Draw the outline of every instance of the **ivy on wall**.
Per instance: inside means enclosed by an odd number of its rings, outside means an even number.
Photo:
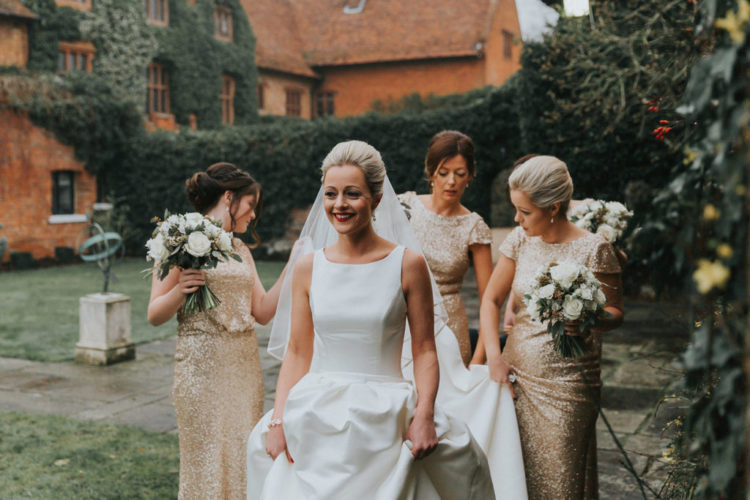
[[[193,5],[185,0],[169,0],[169,26],[158,26],[147,23],[142,0],[94,0],[91,12],[56,6],[54,0],[22,0],[40,19],[31,26],[29,70],[39,72],[53,72],[57,70],[58,45],[60,41],[92,41],[97,51],[92,70],[113,88],[117,94],[131,99],[145,110],[146,82],[145,77],[147,65],[153,60],[163,64],[170,70],[170,94],[171,110],[179,124],[188,124],[190,114],[195,114],[200,129],[221,127],[221,109],[220,96],[223,73],[235,79],[234,114],[236,124],[248,124],[258,121],[256,88],[257,72],[254,62],[255,40],[244,10],[238,0],[196,0]],[[224,42],[214,38],[214,5],[222,5],[232,11],[233,27],[233,42]]]

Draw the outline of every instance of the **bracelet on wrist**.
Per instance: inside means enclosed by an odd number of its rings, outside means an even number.
[[[269,423],[267,427],[268,427],[268,429],[282,425],[282,423],[283,423],[281,418],[272,418]]]

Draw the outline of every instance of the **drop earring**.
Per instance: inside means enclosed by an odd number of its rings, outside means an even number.
[[[550,224],[554,224],[554,217],[551,217],[550,222]]]

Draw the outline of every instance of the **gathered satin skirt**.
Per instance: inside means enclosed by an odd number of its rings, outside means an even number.
[[[341,372],[311,372],[304,376],[291,390],[285,405],[283,423],[288,450],[294,462],[290,463],[283,453],[273,460],[265,453],[265,442],[271,413],[266,414],[251,433],[247,449],[248,479],[247,498],[272,500],[285,499],[372,499],[383,500],[406,499],[494,499],[492,483],[486,458],[466,427],[435,408],[435,422],[439,443],[436,450],[424,459],[415,460],[411,453],[411,443],[403,439],[414,410],[417,394],[411,382],[397,378]]]

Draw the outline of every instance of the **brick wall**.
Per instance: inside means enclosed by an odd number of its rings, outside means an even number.
[[[485,66],[486,84],[502,85],[508,77],[521,68],[520,57],[522,49],[520,25],[516,11],[515,0],[499,0],[496,4],[488,39],[485,46]],[[505,48],[504,31],[512,36],[511,55],[509,60],[505,54]]]
[[[28,59],[28,30],[26,21],[7,17],[0,17],[0,66],[9,66],[26,67]]]
[[[311,119],[311,98],[312,80],[301,77],[297,78],[279,73],[259,68],[259,75],[258,84],[263,86],[263,107],[259,101],[259,113],[262,115],[286,115],[286,93],[287,89],[295,89],[301,91],[301,117],[307,119]]]
[[[0,111],[0,211],[0,221],[3,225],[0,234],[8,239],[9,251],[29,251],[35,258],[52,257],[56,246],[75,247],[78,238],[85,226],[85,222],[54,223],[49,220],[52,213],[52,172],[56,170],[74,171],[75,195],[75,212],[82,215],[89,211],[96,200],[96,179],[85,170],[82,163],[75,159],[73,148],[59,143],[49,131],[33,125],[27,117],[8,111]]]
[[[319,71],[324,77],[320,90],[335,92],[335,116],[355,115],[369,111],[373,102],[377,99],[385,101],[389,99],[397,100],[404,96],[417,92],[424,96],[430,94],[443,95],[453,93],[465,92],[485,85],[484,60],[479,58],[464,58],[451,60],[421,61],[320,68]]]

